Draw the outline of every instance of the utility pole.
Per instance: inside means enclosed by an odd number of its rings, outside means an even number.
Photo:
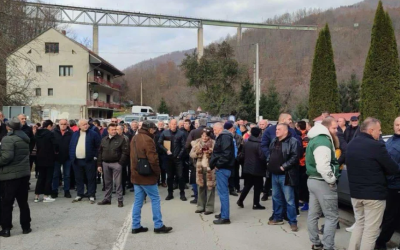
[[[257,42],[256,45],[256,73],[255,84],[256,102],[256,120],[257,124],[259,120],[259,106],[260,88],[259,71],[259,46]]]
[[[143,91],[142,78],[141,79],[141,106],[143,106],[143,101],[142,103],[143,99]]]

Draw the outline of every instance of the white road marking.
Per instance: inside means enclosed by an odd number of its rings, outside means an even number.
[[[114,243],[112,250],[124,250],[127,240],[128,236],[131,232],[132,222],[132,213],[130,210],[130,212],[126,218],[124,223],[117,237],[117,239]]]

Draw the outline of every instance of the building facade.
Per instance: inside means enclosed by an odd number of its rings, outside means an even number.
[[[111,118],[114,111],[120,109],[120,96],[121,86],[113,81],[124,74],[110,63],[81,44],[67,37],[64,33],[51,28],[15,51],[7,59],[7,92],[11,94],[20,88],[29,93],[30,99],[26,101],[31,104],[39,114],[40,119],[50,119],[55,121],[59,119],[106,118]]]

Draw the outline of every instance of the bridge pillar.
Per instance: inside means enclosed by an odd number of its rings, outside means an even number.
[[[238,28],[237,26],[237,46],[240,46],[242,38],[242,29],[241,24]]]
[[[197,48],[198,59],[202,58],[202,57],[204,53],[203,38],[203,26],[201,25],[198,29],[198,35],[197,40],[198,38],[197,45],[198,45]]]
[[[99,35],[99,30],[97,29],[99,29],[98,25],[93,25],[93,52],[97,54],[99,53],[99,43],[98,39]]]

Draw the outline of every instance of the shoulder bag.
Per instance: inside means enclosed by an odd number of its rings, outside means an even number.
[[[143,176],[147,176],[152,175],[153,171],[152,170],[149,162],[147,158],[138,158],[138,151],[136,145],[136,137],[138,136],[135,136],[134,139],[134,148],[135,146],[137,164],[136,170],[139,174]]]

